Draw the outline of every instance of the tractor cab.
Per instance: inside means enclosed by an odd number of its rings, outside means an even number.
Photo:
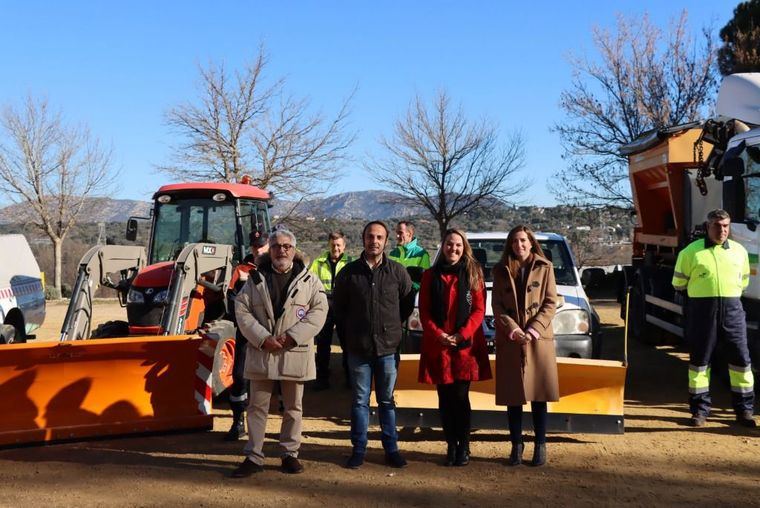
[[[162,333],[160,322],[168,297],[168,290],[176,259],[183,248],[192,243],[231,245],[233,249],[233,264],[238,264],[246,257],[252,238],[265,236],[270,229],[268,207],[269,193],[247,183],[203,183],[166,184],[154,194],[150,237],[148,245],[148,266],[142,269],[134,279],[127,294],[126,303],[130,335],[150,335]],[[224,296],[199,285],[188,306],[185,324],[188,332],[196,329],[206,322],[223,317],[225,310]],[[126,239],[134,241],[137,235],[137,217],[132,217],[128,222]],[[207,274],[210,279],[218,278],[218,274]]]

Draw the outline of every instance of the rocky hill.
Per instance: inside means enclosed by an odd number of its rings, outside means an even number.
[[[323,198],[309,200],[299,203],[284,201],[275,201],[272,211],[273,216],[285,216],[293,211],[300,216],[309,216],[333,219],[386,219],[394,217],[404,217],[417,216],[425,213],[423,207],[406,204],[400,194],[381,190],[366,190],[368,191],[347,192]]]
[[[424,210],[420,207],[407,205],[401,202],[401,196],[395,193],[379,190],[364,191],[343,193],[327,197],[305,201],[299,203],[275,200],[271,215],[275,217],[283,217],[294,212],[298,215],[334,219],[387,219],[393,217],[409,217],[423,214]],[[151,206],[150,202],[144,201],[104,198],[91,198],[84,208],[79,223],[124,222],[131,216],[147,216]],[[0,209],[0,224],[10,224],[26,222],[27,205],[15,204]]]
[[[145,201],[116,199],[102,197],[89,199],[83,209],[78,222],[82,223],[117,222],[123,223],[131,216],[147,216],[151,207],[151,203]],[[14,224],[27,222],[28,205],[14,204],[0,209],[0,224]]]

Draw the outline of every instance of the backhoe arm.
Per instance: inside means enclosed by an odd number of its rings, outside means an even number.
[[[199,284],[211,290],[226,293],[232,272],[233,247],[229,245],[196,243],[188,245],[183,249],[177,259],[169,288],[169,297],[162,317],[161,328],[164,335],[178,335],[184,333],[184,323],[191,293]],[[207,273],[218,270],[219,274],[214,282],[207,281],[203,276]],[[225,293],[222,300],[226,301]]]
[[[60,341],[78,340],[89,338],[91,330],[92,312],[93,305],[92,301],[93,295],[101,285],[122,291],[129,287],[129,283],[146,263],[145,247],[137,246],[106,245],[93,247],[85,254],[80,262],[77,277],[61,331]],[[115,283],[108,277],[113,273],[120,273],[121,279]]]

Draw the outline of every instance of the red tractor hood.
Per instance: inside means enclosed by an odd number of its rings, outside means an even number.
[[[150,287],[155,288],[159,287],[168,288],[174,268],[175,263],[171,260],[166,262],[162,262],[147,266],[141,270],[132,282],[132,286],[142,288],[146,288]]]

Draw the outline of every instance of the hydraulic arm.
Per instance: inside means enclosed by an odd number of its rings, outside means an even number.
[[[185,333],[184,320],[191,293],[199,285],[209,290],[222,293],[223,301],[230,279],[232,271],[233,248],[229,245],[205,244],[200,243],[187,245],[179,255],[175,263],[174,271],[169,289],[169,295],[161,323],[161,327],[164,335],[177,335]]]
[[[140,246],[129,246],[108,245],[92,247],[84,256],[80,262],[78,273],[67,312],[61,330],[60,342],[89,338],[91,330],[93,295],[101,285],[126,293],[132,280],[138,272],[146,263],[146,257],[145,248]],[[116,282],[112,281],[110,276],[119,273],[120,279]]]

